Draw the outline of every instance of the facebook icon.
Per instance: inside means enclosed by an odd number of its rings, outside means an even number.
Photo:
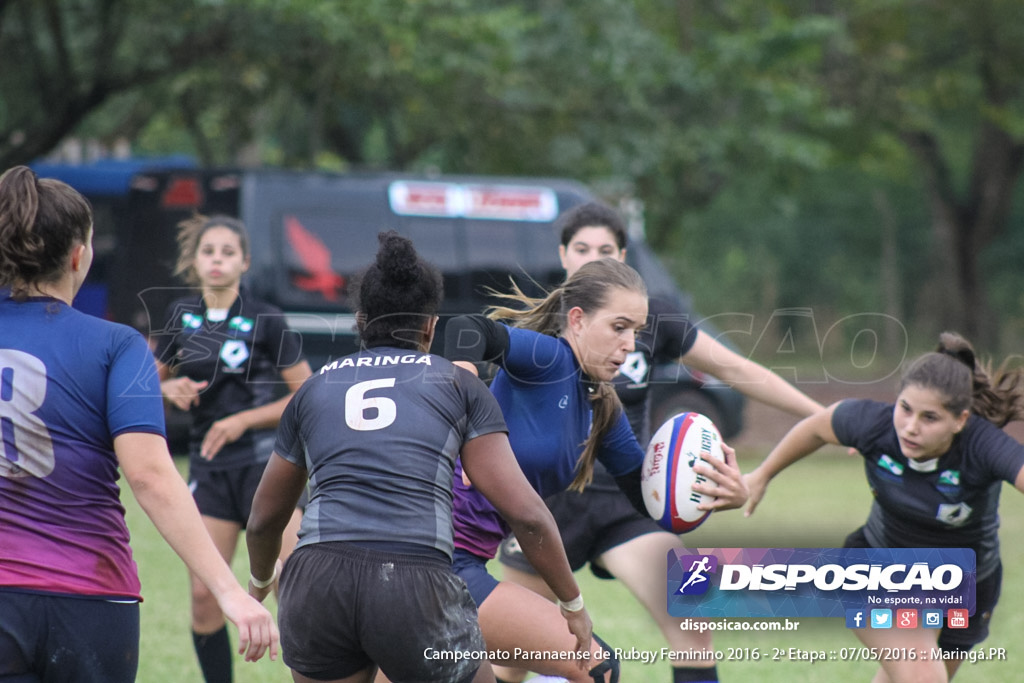
[[[866,611],[862,609],[846,609],[846,627],[848,628],[855,629],[866,628]]]

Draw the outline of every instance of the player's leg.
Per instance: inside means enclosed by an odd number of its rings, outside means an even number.
[[[204,678],[207,683],[229,683],[232,679],[232,658],[231,645],[225,619],[213,594],[195,575],[190,573],[193,642]],[[202,520],[206,529],[222,557],[230,564],[241,529],[241,524],[203,515]]]
[[[515,537],[509,537],[502,543],[497,557],[501,564],[502,580],[522,586],[544,597],[554,603],[556,597],[544,580],[535,572],[518,545]],[[529,672],[525,669],[494,665],[495,678],[503,683],[520,683],[526,679]]]
[[[674,681],[717,681],[717,672],[712,652],[712,637],[710,631],[680,630],[680,618],[669,616],[666,606],[667,557],[670,550],[681,548],[678,536],[664,531],[643,534],[605,550],[595,562],[624,584],[650,614],[663,634],[671,650],[685,652],[693,658],[672,660]]]
[[[967,628],[951,628],[944,626],[939,633],[938,646],[945,652],[958,655],[944,661],[948,676],[951,681],[970,650],[988,638],[992,615],[1000,597],[1003,571],[1001,562],[993,571],[977,581],[975,604],[975,615],[969,618]]]
[[[531,670],[541,674],[561,676],[574,683],[594,683],[590,670],[610,656],[594,639],[591,643],[589,660],[583,661],[567,658],[555,658],[535,659],[530,653],[573,653],[576,647],[575,637],[567,630],[565,621],[556,605],[535,593],[515,584],[500,582],[479,608],[479,620],[489,652],[509,652],[510,658],[501,663]],[[607,674],[605,680],[612,680]]]
[[[886,651],[928,653],[937,647],[938,631],[933,629],[903,629],[893,628],[887,629],[865,628],[853,630],[858,639],[868,648],[873,648],[880,652]],[[879,683],[945,683],[948,679],[946,669],[942,661],[931,656],[919,657],[912,659],[908,657],[891,657],[880,660],[881,669],[877,672],[873,680]]]

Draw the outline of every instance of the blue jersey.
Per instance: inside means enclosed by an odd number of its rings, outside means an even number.
[[[876,547],[962,547],[976,550],[978,579],[984,579],[999,563],[998,504],[1003,481],[1014,483],[1024,463],[1024,446],[985,419],[972,414],[961,432],[955,436],[951,448],[939,458],[934,472],[915,471],[901,451],[893,422],[894,405],[866,400],[846,400],[835,408],[831,425],[840,443],[857,449],[864,458],[867,478],[875,497],[864,531],[869,542]]]
[[[567,341],[525,329],[509,328],[509,350],[499,362],[501,367],[491,385],[491,391],[497,399],[508,426],[510,443],[520,466],[533,488],[543,497],[566,490],[575,477],[576,467],[591,429],[592,410],[587,383]],[[465,487],[457,475],[455,514],[456,545],[482,557],[493,557],[499,543],[510,532],[497,512],[479,492]],[[617,420],[605,434],[598,448],[597,458],[614,478],[634,471],[642,465],[644,454],[623,411]]]
[[[133,329],[87,315],[51,298],[32,298],[20,303],[0,293],[0,431],[3,435],[0,456],[0,589],[98,597],[139,598],[140,588],[117,482],[120,477],[112,440],[120,434],[136,432],[164,434],[163,408],[154,363],[147,342]]]

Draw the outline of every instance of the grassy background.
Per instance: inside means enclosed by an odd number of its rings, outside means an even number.
[[[735,547],[833,547],[841,545],[844,535],[865,521],[871,498],[865,483],[860,458],[847,456],[842,449],[828,448],[799,463],[775,480],[757,513],[749,519],[736,512],[717,514],[700,528],[681,539],[690,548]],[[124,497],[144,591],[139,683],[163,683],[201,680],[190,638],[188,582],[185,569],[126,491]],[[715,632],[714,649],[759,648],[761,661],[723,661],[719,665],[721,680],[798,683],[869,680],[877,667],[872,663],[774,661],[771,656],[775,648],[814,651],[859,646],[859,641],[846,629],[842,619],[801,619],[797,632]],[[956,677],[957,683],[1020,681],[1024,620],[1024,545],[1016,541],[1024,535],[1024,497],[1006,485],[1001,508],[1004,573],[1004,590],[992,624],[992,632],[984,647],[1005,647],[1008,661],[965,663]],[[577,574],[597,630],[614,648],[660,649],[665,643],[646,613],[619,582],[596,580],[587,569]],[[284,683],[292,679],[282,661],[249,664],[236,657],[236,680],[240,683]],[[623,662],[623,683],[669,682],[668,662],[650,664]],[[244,545],[241,538],[233,567],[241,581],[249,574]],[[749,471],[766,453],[749,449],[740,452],[742,470]],[[237,646],[237,633],[232,632],[232,643]]]

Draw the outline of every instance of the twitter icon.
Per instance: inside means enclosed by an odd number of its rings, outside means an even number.
[[[888,629],[892,628],[892,611],[889,609],[871,609],[871,627],[877,629]]]

